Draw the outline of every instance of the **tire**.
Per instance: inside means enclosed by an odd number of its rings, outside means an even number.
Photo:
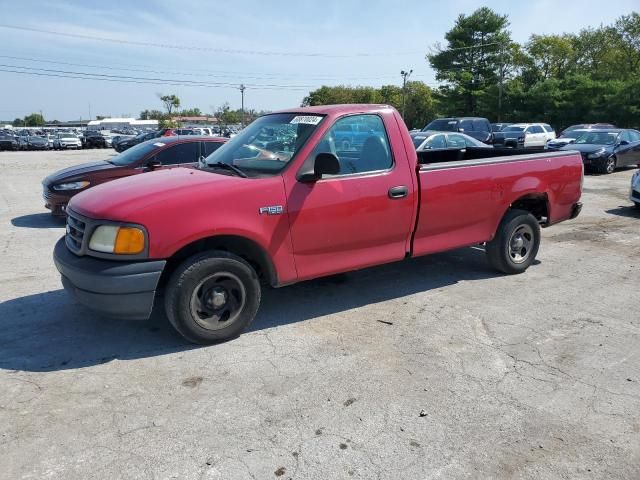
[[[190,342],[198,344],[211,344],[236,338],[248,327],[255,317],[260,303],[261,293],[260,283],[255,270],[242,258],[224,251],[210,251],[187,258],[173,273],[169,280],[165,293],[165,308],[168,319],[175,329]],[[224,302],[219,306],[215,307],[215,301]]]
[[[538,252],[541,237],[540,232],[540,227],[536,218],[529,211],[514,209],[507,212],[500,224],[493,240],[486,244],[486,251],[490,265],[501,273],[516,274],[524,272],[533,262]]]
[[[615,171],[617,164],[617,160],[615,156],[611,156],[611,157],[604,159],[600,161],[596,164],[596,169],[598,173],[605,174],[611,174]]]
[[[636,210],[640,210],[640,203],[636,202],[634,202],[634,206]]]

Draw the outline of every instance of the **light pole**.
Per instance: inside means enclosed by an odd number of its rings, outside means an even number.
[[[239,89],[241,93],[241,128],[244,128],[244,93],[246,89],[245,84],[240,84]]]
[[[407,78],[411,75],[413,70],[412,69],[408,71],[402,70],[401,73],[402,78],[403,76],[402,105],[402,114],[403,120],[405,116],[405,112],[406,90],[406,84]]]

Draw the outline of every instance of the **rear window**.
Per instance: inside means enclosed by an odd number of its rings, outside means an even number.
[[[501,131],[506,132],[523,132],[525,129],[525,127],[521,126],[507,126]]]

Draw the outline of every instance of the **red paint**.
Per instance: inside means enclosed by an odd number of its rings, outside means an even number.
[[[570,218],[572,207],[581,196],[582,162],[580,155],[571,153],[553,158],[544,157],[512,162],[418,171],[417,156],[404,122],[393,108],[380,105],[342,105],[295,109],[286,111],[328,116],[282,175],[248,179],[180,168],[134,176],[98,186],[73,198],[70,208],[87,217],[143,224],[149,233],[149,255],[155,259],[169,258],[181,248],[196,240],[219,235],[237,235],[252,240],[266,251],[277,271],[279,285],[402,259],[410,253],[420,255],[491,240],[503,215],[513,202],[526,195],[544,195],[548,200],[549,224]],[[339,117],[359,113],[376,113],[384,120],[394,159],[394,168],[386,173],[327,178],[311,183],[301,183],[295,178],[304,161],[326,131]],[[387,196],[390,187],[405,185],[410,190],[406,198],[394,201]],[[283,205],[283,215],[259,215],[259,207]]]

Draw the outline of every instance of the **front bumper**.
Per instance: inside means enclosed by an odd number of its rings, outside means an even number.
[[[640,204],[640,182],[638,182],[634,188],[633,186],[630,193],[630,197],[629,197],[631,201],[637,204]]]
[[[50,189],[47,185],[43,185],[43,191],[42,196],[45,203],[45,208],[51,210],[52,214],[58,216],[64,216],[66,207],[72,196],[81,191],[70,191],[74,193],[66,193],[56,192]]]
[[[581,211],[583,206],[582,202],[576,202],[572,207],[570,219],[574,219],[579,215]]]
[[[84,256],[77,256],[68,250],[63,236],[56,244],[53,256],[55,265],[61,275],[62,283],[65,289],[72,294],[79,303],[97,312],[125,319],[144,320],[150,316],[154,302],[156,289],[166,261],[132,261],[126,262],[105,260]]]

